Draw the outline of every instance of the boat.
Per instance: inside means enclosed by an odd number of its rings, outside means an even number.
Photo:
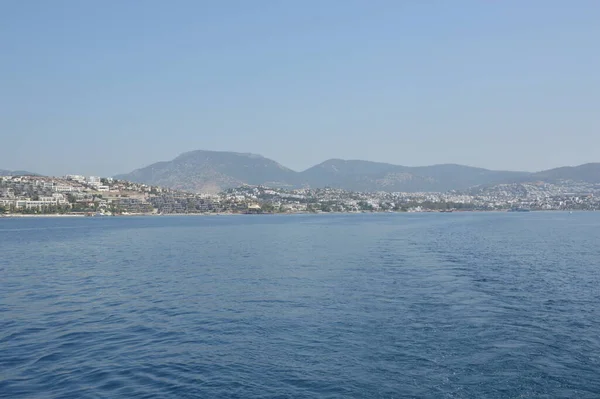
[[[530,210],[528,209],[519,207],[515,207],[508,210],[508,212],[530,212]]]

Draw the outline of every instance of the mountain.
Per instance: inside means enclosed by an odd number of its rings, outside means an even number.
[[[5,170],[0,169],[0,176],[40,176],[39,174],[26,171],[19,170],[15,171]]]
[[[332,159],[315,166],[301,173],[304,182],[310,186],[343,188],[355,191],[402,191],[406,192],[425,191],[438,191],[459,190],[482,184],[497,183],[526,176],[528,172],[515,172],[493,171],[485,169],[452,164],[447,164],[419,167],[408,167],[389,164],[355,160],[346,160]]]
[[[473,186],[540,181],[555,182],[562,180],[569,180],[600,184],[600,163],[560,168],[534,173],[526,172],[496,171],[474,167],[452,164],[446,164],[418,167],[411,167],[375,162],[356,160],[331,159],[301,172],[291,170],[274,161],[259,155],[243,153],[208,151],[192,151],[182,154],[171,161],[159,162],[126,174],[115,176],[115,178],[183,190],[198,192],[215,192],[245,184],[289,188],[310,187],[314,188],[323,187],[340,188],[353,191],[402,191],[406,192],[464,190]]]
[[[184,153],[171,161],[165,162],[159,162],[126,174],[114,176],[115,178],[183,190],[198,192],[217,192],[227,188],[240,186],[244,184],[255,185],[261,184],[276,187],[291,187],[297,185],[297,172],[287,168],[270,159],[255,154],[198,150]]]
[[[562,180],[583,181],[589,183],[600,183],[600,163],[589,163],[578,166],[570,167],[561,167],[540,172],[533,174],[533,177],[538,180],[552,182],[556,182]]]

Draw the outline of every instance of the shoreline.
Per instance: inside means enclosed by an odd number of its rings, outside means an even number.
[[[176,217],[190,216],[199,217],[204,216],[208,217],[223,216],[270,215],[348,215],[371,214],[418,214],[465,213],[519,213],[521,212],[511,212],[507,210],[461,210],[459,211],[446,212],[440,211],[422,211],[418,212],[402,211],[394,211],[390,212],[386,211],[356,212],[296,212],[251,214],[247,213],[181,213],[159,214],[155,213],[129,214],[94,216],[79,214],[8,214],[0,215],[0,219],[37,218],[96,218],[129,217],[145,217],[168,216],[178,216]],[[594,212],[597,210],[532,210],[530,211],[521,213],[557,212],[573,213],[574,212]]]
[[[85,217],[85,215],[69,214],[10,214],[6,215],[0,215],[0,218],[36,218],[40,217],[67,218],[72,218]]]

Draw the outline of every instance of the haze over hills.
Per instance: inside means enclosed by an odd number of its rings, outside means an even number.
[[[403,192],[464,190],[474,186],[533,181],[556,182],[562,180],[582,181],[592,183],[600,183],[600,163],[587,164],[575,167],[558,168],[535,173],[527,172],[499,171],[453,164],[446,164],[417,167],[411,167],[367,161],[331,159],[301,172],[294,171],[272,160],[256,154],[199,150],[184,153],[171,161],[159,162],[129,173],[115,176],[116,178],[177,189],[198,192],[215,192],[245,184],[289,188],[309,187],[314,188],[325,187],[340,188],[353,191],[374,191]]]
[[[539,172],[534,174],[534,177],[538,180],[552,182],[556,182],[562,180],[584,181],[590,183],[600,183],[600,163],[589,163],[581,165],[570,167],[571,166],[561,167]]]
[[[312,187],[332,187],[349,189],[355,191],[402,191],[406,192],[429,191],[443,191],[465,189],[476,185],[501,182],[524,177],[527,172],[492,171],[480,168],[451,164],[444,164],[420,167],[411,167],[365,161],[331,159],[300,173],[304,183]]]
[[[240,186],[245,184],[254,185],[266,185],[278,187],[294,187],[298,184],[296,172],[283,166],[276,162],[256,154],[197,150],[184,153],[169,162],[159,162],[126,174],[115,176],[116,178],[136,182],[156,185],[176,189],[200,192],[217,192],[227,188]]]
[[[13,171],[0,169],[0,176],[40,176],[39,174],[21,170]]]

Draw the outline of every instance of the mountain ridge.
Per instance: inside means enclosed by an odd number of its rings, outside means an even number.
[[[14,171],[10,170],[0,169],[0,176],[41,176],[40,174],[26,171],[22,170],[16,170]]]
[[[274,161],[257,154],[249,153],[237,153],[233,152],[196,150],[182,153],[171,161],[161,161],[136,170],[128,174],[116,175],[115,178],[156,185],[177,189],[191,191],[217,192],[223,189],[248,184],[253,185],[268,184],[279,187],[292,187],[289,182],[294,180],[296,172]]]
[[[195,150],[182,153],[170,161],[161,161],[135,170],[129,173],[114,176],[115,178],[194,192],[215,192],[234,187],[245,185],[261,185],[282,188],[320,188],[324,187],[339,188],[354,191],[376,191],[435,192],[467,189],[476,186],[483,185],[537,181],[555,182],[561,180],[569,180],[600,183],[600,163],[590,163],[572,167],[561,167],[538,172],[501,171],[450,163],[425,166],[405,166],[373,161],[332,158],[299,172],[291,169],[273,160],[258,154],[220,151]]]

